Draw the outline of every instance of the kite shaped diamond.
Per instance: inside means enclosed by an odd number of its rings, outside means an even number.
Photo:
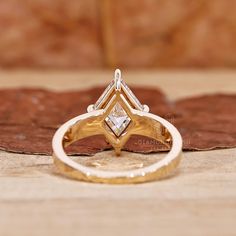
[[[106,122],[109,127],[118,138],[124,131],[128,126],[131,121],[130,117],[128,116],[126,112],[120,104],[120,103],[117,102],[114,106],[109,114],[105,119]]]

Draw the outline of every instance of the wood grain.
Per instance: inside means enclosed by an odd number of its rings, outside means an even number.
[[[25,155],[0,152],[0,235],[6,236],[49,235],[165,235],[207,235],[211,236],[235,235],[236,203],[236,148],[204,152],[187,152],[181,164],[177,175],[163,181],[137,185],[128,185],[118,186],[82,183],[64,178],[56,174],[53,166],[51,157],[36,155]],[[236,93],[236,73],[232,72],[176,72],[167,73],[155,72],[128,72],[126,76],[128,82],[141,84],[161,86],[172,99],[198,94],[219,92]],[[110,72],[83,72],[79,73],[75,72],[22,72],[0,72],[0,87],[37,86],[57,89],[58,90],[89,87],[95,84],[106,83],[110,78]]]
[[[221,68],[236,68],[236,17],[235,12],[236,0],[200,0],[196,1],[184,0],[121,0],[117,1],[107,0],[59,0],[55,1],[37,0],[32,1],[26,0],[12,0],[0,0],[0,66],[4,68],[54,68],[58,69],[65,68],[107,68],[119,65],[128,68]]]

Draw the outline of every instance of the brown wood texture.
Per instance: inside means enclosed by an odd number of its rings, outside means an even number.
[[[32,1],[26,0],[0,0],[0,66],[6,68],[100,68],[118,66],[132,68],[181,67],[222,67],[235,68],[236,64],[236,17],[235,12],[236,0],[196,0],[121,0],[117,1],[107,0],[59,0],[55,1],[37,0]]]
[[[79,114],[85,113],[88,105],[95,103],[106,87],[107,86],[95,87],[70,91],[54,91],[47,89],[24,88],[6,89],[0,89],[0,150],[29,154],[40,154],[51,155],[52,151],[51,142],[53,136],[57,128],[62,124]],[[183,138],[183,151],[206,150],[236,147],[236,128],[235,124],[236,110],[236,94],[221,94],[197,96],[170,101],[168,97],[157,87],[132,86],[132,90],[142,103],[148,105],[151,112],[160,116],[174,124],[179,131]],[[103,150],[106,150],[111,147],[102,135],[83,139],[68,148],[69,153],[90,155]],[[167,150],[167,147],[147,137],[137,135],[130,138],[123,148],[124,150],[142,153],[148,153]]]
[[[67,179],[57,175],[52,164],[52,159],[48,156],[13,154],[0,151],[0,235],[6,236],[59,235],[184,235],[207,235],[211,236],[235,235],[236,201],[236,149],[226,149],[222,150],[195,152],[186,152],[177,174],[171,178],[162,181],[143,184],[117,186],[85,183]],[[126,72],[127,83],[131,84],[160,86],[171,99],[182,98],[191,95],[220,92],[229,93],[236,93],[236,73],[228,71],[202,72],[148,72]],[[27,87],[40,87],[58,90],[87,88],[93,85],[100,85],[106,83],[110,80],[111,72],[40,72],[19,71],[15,72],[0,72],[0,88]],[[97,157],[99,158],[111,155],[109,151]],[[135,154],[135,159],[144,158],[141,154]],[[131,158],[129,153],[124,154]]]

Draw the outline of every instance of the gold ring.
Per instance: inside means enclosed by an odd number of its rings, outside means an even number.
[[[68,121],[57,130],[52,141],[54,163],[62,174],[68,177],[80,180],[92,182],[121,184],[124,183],[137,183],[160,179],[166,177],[176,168],[180,161],[182,154],[182,139],[180,134],[174,126],[166,120],[156,115],[149,113],[149,107],[146,105],[142,105],[121,77],[121,73],[118,68],[114,73],[114,78],[97,101],[96,103],[88,106],[87,113],[78,116]],[[140,135],[149,137],[167,146],[170,150],[163,159],[148,166],[137,169],[125,171],[109,171],[101,170],[83,165],[71,159],[65,152],[64,148],[76,141],[93,135],[104,135],[106,139],[113,147],[117,156],[121,154],[122,147],[132,135]]]

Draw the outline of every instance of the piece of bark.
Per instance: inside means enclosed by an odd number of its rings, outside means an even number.
[[[183,137],[185,149],[190,150],[207,150],[217,148],[236,147],[235,139],[236,141],[236,95],[230,95],[218,94],[216,95],[208,95],[180,100],[176,102],[176,108],[181,115],[173,121],[177,127],[178,127]]]
[[[94,103],[104,89],[105,88],[97,87],[81,91],[55,92],[47,90],[37,89],[15,89],[1,90],[0,105],[0,149],[19,153],[38,154],[43,154],[50,155],[52,151],[51,146],[52,137],[57,128],[67,120],[85,112],[88,105]],[[188,98],[173,102],[169,101],[161,91],[157,89],[147,88],[132,88],[137,96],[141,98],[141,102],[149,105],[152,113],[157,114],[168,120],[176,126],[183,137],[184,145],[184,150],[208,150],[218,148],[236,147],[236,128],[235,124],[236,110],[235,106],[236,100],[236,95],[227,95],[219,94]],[[111,147],[102,136],[94,136],[79,141],[75,144],[68,148],[69,153],[91,155],[97,152],[111,148]],[[130,151],[146,153],[167,150],[159,143],[149,138],[140,136],[132,136],[123,149]]]

